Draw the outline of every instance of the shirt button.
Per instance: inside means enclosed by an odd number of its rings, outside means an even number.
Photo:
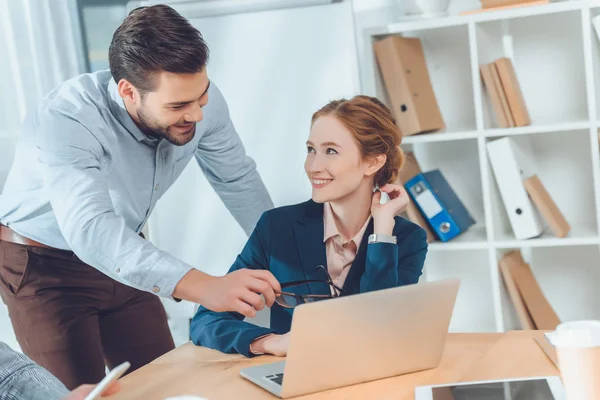
[[[160,288],[156,286],[154,286],[152,290],[154,293],[158,293],[160,290]]]
[[[116,272],[119,273],[120,273],[121,269],[120,271],[120,268],[116,268]]]
[[[155,191],[158,191],[159,187],[159,184],[156,184],[155,189]]]

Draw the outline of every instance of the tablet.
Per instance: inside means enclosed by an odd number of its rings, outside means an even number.
[[[516,400],[565,400],[566,396],[559,376],[543,376],[541,377],[508,379],[504,380],[479,381],[455,383],[441,385],[421,386],[415,388],[415,400],[473,400],[477,399],[496,400],[503,400],[507,399]]]

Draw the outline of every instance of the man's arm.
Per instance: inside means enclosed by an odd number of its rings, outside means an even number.
[[[215,349],[225,353],[239,353],[249,357],[256,355],[251,352],[250,345],[257,338],[275,332],[274,330],[265,328],[243,321],[244,316],[234,312],[216,312],[200,307],[193,318],[190,325],[190,337],[194,344]],[[227,274],[231,274],[244,269],[267,270],[269,266],[267,251],[268,244],[266,239],[268,230],[267,213],[261,218],[242,251]]]
[[[29,400],[57,400],[63,398],[68,392],[67,388],[56,378],[46,370],[35,363],[26,356],[12,350],[9,346],[0,341],[0,400],[28,399]]]
[[[136,234],[114,210],[105,176],[101,170],[104,150],[99,140],[67,111],[58,109],[44,111],[40,119],[41,130],[37,135],[37,143],[43,171],[46,191],[62,234],[72,250],[80,259],[116,280],[133,287],[165,297],[173,297],[199,303],[214,311],[236,311],[250,317],[265,305],[257,301],[244,299],[257,293],[269,295],[274,290],[280,290],[279,284],[267,270],[254,272],[242,270],[224,277],[213,277],[195,269],[166,252],[160,250]]]
[[[240,138],[230,118],[228,106],[224,98],[216,85],[211,85],[208,104],[205,108],[205,117],[209,126],[204,136],[200,139],[196,153],[196,159],[203,173],[235,219],[249,236],[263,212],[273,208],[273,204],[269,194],[256,168],[256,164],[246,153]]]
[[[158,249],[150,242],[143,239],[127,226],[125,220],[116,214],[110,195],[105,173],[101,170],[104,159],[104,150],[100,141],[79,121],[72,118],[73,111],[55,107],[44,110],[40,118],[36,140],[44,178],[45,189],[61,231],[70,248],[80,259],[114,279],[133,287],[169,298],[182,277],[192,270],[191,266]]]

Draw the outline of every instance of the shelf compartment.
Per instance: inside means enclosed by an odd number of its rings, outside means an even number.
[[[410,148],[414,153],[423,173],[439,169],[455,193],[475,220],[475,225],[470,227],[467,231],[447,243],[435,242],[434,246],[451,247],[460,242],[464,248],[482,248],[487,241],[481,181],[480,164],[477,139],[467,140],[421,144],[416,143],[409,146],[402,146],[406,149]],[[457,157],[458,153],[462,156]]]
[[[461,253],[450,251],[431,252],[427,257],[424,274],[425,280],[432,281],[453,278],[459,278],[461,282],[449,329],[450,332],[496,332],[493,297],[489,294],[493,293],[489,267],[489,258],[487,250],[472,250]]]
[[[578,123],[589,119],[588,110],[580,10],[549,14],[500,21],[482,22],[476,26],[477,56],[477,64],[490,63],[501,57],[508,57],[512,60],[520,87],[533,125],[544,125],[558,122],[565,123]],[[497,127],[488,104],[488,93],[482,90],[482,104],[484,115],[484,128],[489,129]]]
[[[423,137],[435,135],[445,135],[463,132],[472,132],[476,131],[475,111],[473,105],[472,75],[470,64],[469,36],[467,26],[460,26],[456,27],[448,27],[423,31],[406,32],[399,36],[408,37],[418,37],[421,41],[430,79],[446,128],[442,131],[404,137],[406,141],[419,141]],[[379,70],[374,60],[375,86],[376,96],[384,101],[389,106],[390,102]],[[373,41],[381,40],[385,36],[374,36]]]
[[[532,153],[532,163],[537,174],[552,198],[571,226],[572,230],[566,238],[556,238],[540,215],[540,219],[545,227],[542,237],[523,240],[516,240],[490,164],[487,178],[494,182],[490,185],[491,193],[491,205],[494,230],[494,246],[501,248],[516,246],[526,247],[589,244],[597,242],[598,235],[591,154],[589,150],[589,129],[563,132],[548,132],[512,137],[515,142],[523,144],[529,143]]]
[[[562,322],[585,319],[600,319],[600,308],[596,305],[600,304],[600,293],[594,285],[582,285],[582,282],[600,282],[600,253],[597,245],[583,245],[568,247],[551,247],[524,249],[521,252],[525,261],[529,264],[534,275],[544,295]],[[505,330],[522,329],[518,321],[514,307],[502,283],[503,311]],[[505,251],[498,251],[498,260],[509,249]]]

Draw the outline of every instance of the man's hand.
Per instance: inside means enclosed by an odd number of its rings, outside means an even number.
[[[78,387],[67,395],[63,400],[85,400],[86,396],[90,394],[95,387],[95,385],[88,384],[82,385]],[[110,386],[102,393],[102,397],[109,396],[117,393],[121,389],[120,382],[115,382]]]
[[[222,277],[216,277],[205,274],[197,270],[192,270],[182,278],[176,287],[173,296],[201,304],[208,309],[217,312],[232,311],[237,312],[247,317],[253,317],[266,306],[271,307],[275,300],[275,292],[281,291],[280,284],[270,272],[265,270],[239,269]]]
[[[289,344],[290,332],[282,335],[272,334],[264,337],[257,340],[252,343],[252,350],[253,350],[259,353],[270,354],[282,357],[287,355]]]

